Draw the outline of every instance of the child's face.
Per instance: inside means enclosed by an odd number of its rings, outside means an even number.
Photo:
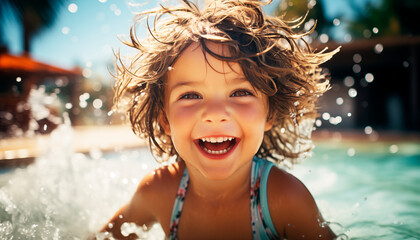
[[[258,150],[263,140],[264,132],[271,128],[271,124],[267,122],[268,108],[267,96],[258,91],[245,79],[239,64],[233,62],[229,65],[206,54],[208,64],[206,61],[200,45],[194,42],[182,53],[168,74],[165,91],[165,108],[168,124],[164,124],[166,133],[170,135],[177,152],[186,163],[190,171],[195,170],[210,179],[224,179],[234,174],[241,169],[249,169],[243,166],[250,166],[252,158]],[[214,52],[225,55],[229,54],[226,48],[219,44],[209,43],[208,47]]]

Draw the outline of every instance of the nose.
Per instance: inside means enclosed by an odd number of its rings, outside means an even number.
[[[228,104],[223,101],[219,100],[212,100],[207,102],[204,111],[202,115],[202,118],[203,122],[210,123],[218,123],[229,122],[231,118],[228,109],[227,105]]]

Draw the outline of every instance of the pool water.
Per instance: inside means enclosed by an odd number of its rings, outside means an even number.
[[[329,144],[322,145],[315,148],[313,158],[306,160],[303,164],[295,166],[292,172],[301,179],[313,194],[324,215],[327,220],[341,224],[345,233],[352,239],[420,239],[420,147],[420,143],[382,143],[378,142],[356,143],[346,142],[334,147]],[[339,227],[337,232],[342,232]]]
[[[74,153],[70,146],[72,131],[71,127],[61,126],[52,134],[50,151],[37,159],[35,163],[25,168],[19,168],[0,174],[0,239],[84,239],[102,227],[121,205],[128,201],[135,190],[143,175],[157,166],[147,148],[132,150],[119,150],[111,154],[104,154],[98,149],[92,149],[89,154]],[[330,221],[335,232],[345,234],[351,239],[420,239],[419,221],[420,217],[420,148],[418,143],[374,143],[358,144],[350,142],[336,144],[320,143],[314,150],[313,156],[295,167],[290,171],[302,180],[314,196],[326,220]],[[153,229],[147,232],[127,224],[123,230],[127,232],[137,232],[144,239],[163,239],[164,235],[160,227],[156,225]]]

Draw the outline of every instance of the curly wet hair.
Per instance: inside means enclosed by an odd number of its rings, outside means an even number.
[[[311,32],[295,33],[294,29],[304,22],[304,17],[293,21],[286,21],[278,17],[264,16],[261,6],[272,3],[253,0],[211,0],[202,10],[193,2],[183,0],[179,7],[160,6],[160,8],[137,14],[130,32],[130,39],[123,43],[137,50],[137,54],[127,61],[117,53],[116,58],[116,77],[114,107],[119,110],[125,103],[128,107],[123,110],[127,113],[133,130],[138,136],[147,140],[154,155],[159,161],[164,161],[173,156],[178,156],[170,137],[166,134],[159,120],[164,114],[164,87],[167,73],[182,52],[193,42],[199,42],[204,52],[222,61],[239,63],[246,78],[255,88],[268,96],[269,108],[269,118],[273,125],[272,129],[266,132],[262,143],[256,155],[278,163],[286,159],[293,162],[312,150],[310,135],[313,125],[313,121],[317,115],[316,101],[329,87],[328,78],[319,65],[331,58],[337,50],[330,52],[323,51],[314,52],[303,38]],[[210,42],[222,44],[231,52],[228,56],[214,53],[206,46]],[[140,22],[144,23],[149,33],[148,37],[142,41],[138,40],[135,29]]]

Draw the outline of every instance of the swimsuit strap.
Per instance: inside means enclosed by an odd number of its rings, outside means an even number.
[[[278,235],[273,224],[269,210],[267,198],[267,182],[270,171],[274,164],[266,160],[261,159],[255,156],[252,163],[251,180],[250,196],[251,200],[251,221],[252,225],[253,239],[269,240],[270,239],[278,239]]]
[[[185,167],[179,186],[175,200],[171,218],[170,231],[169,240],[176,239],[177,239],[177,234],[180,218],[182,211],[184,203],[186,192],[188,188],[189,182],[189,176],[187,168]]]
[[[254,157],[252,162],[251,175],[250,198],[251,218],[253,237],[256,240],[263,240],[278,239],[278,235],[272,222],[268,206],[267,197],[267,182],[269,173],[274,163],[256,157]],[[175,200],[171,218],[169,240],[177,239],[177,233],[186,193],[189,183],[189,176],[187,168],[185,167],[179,186]]]

